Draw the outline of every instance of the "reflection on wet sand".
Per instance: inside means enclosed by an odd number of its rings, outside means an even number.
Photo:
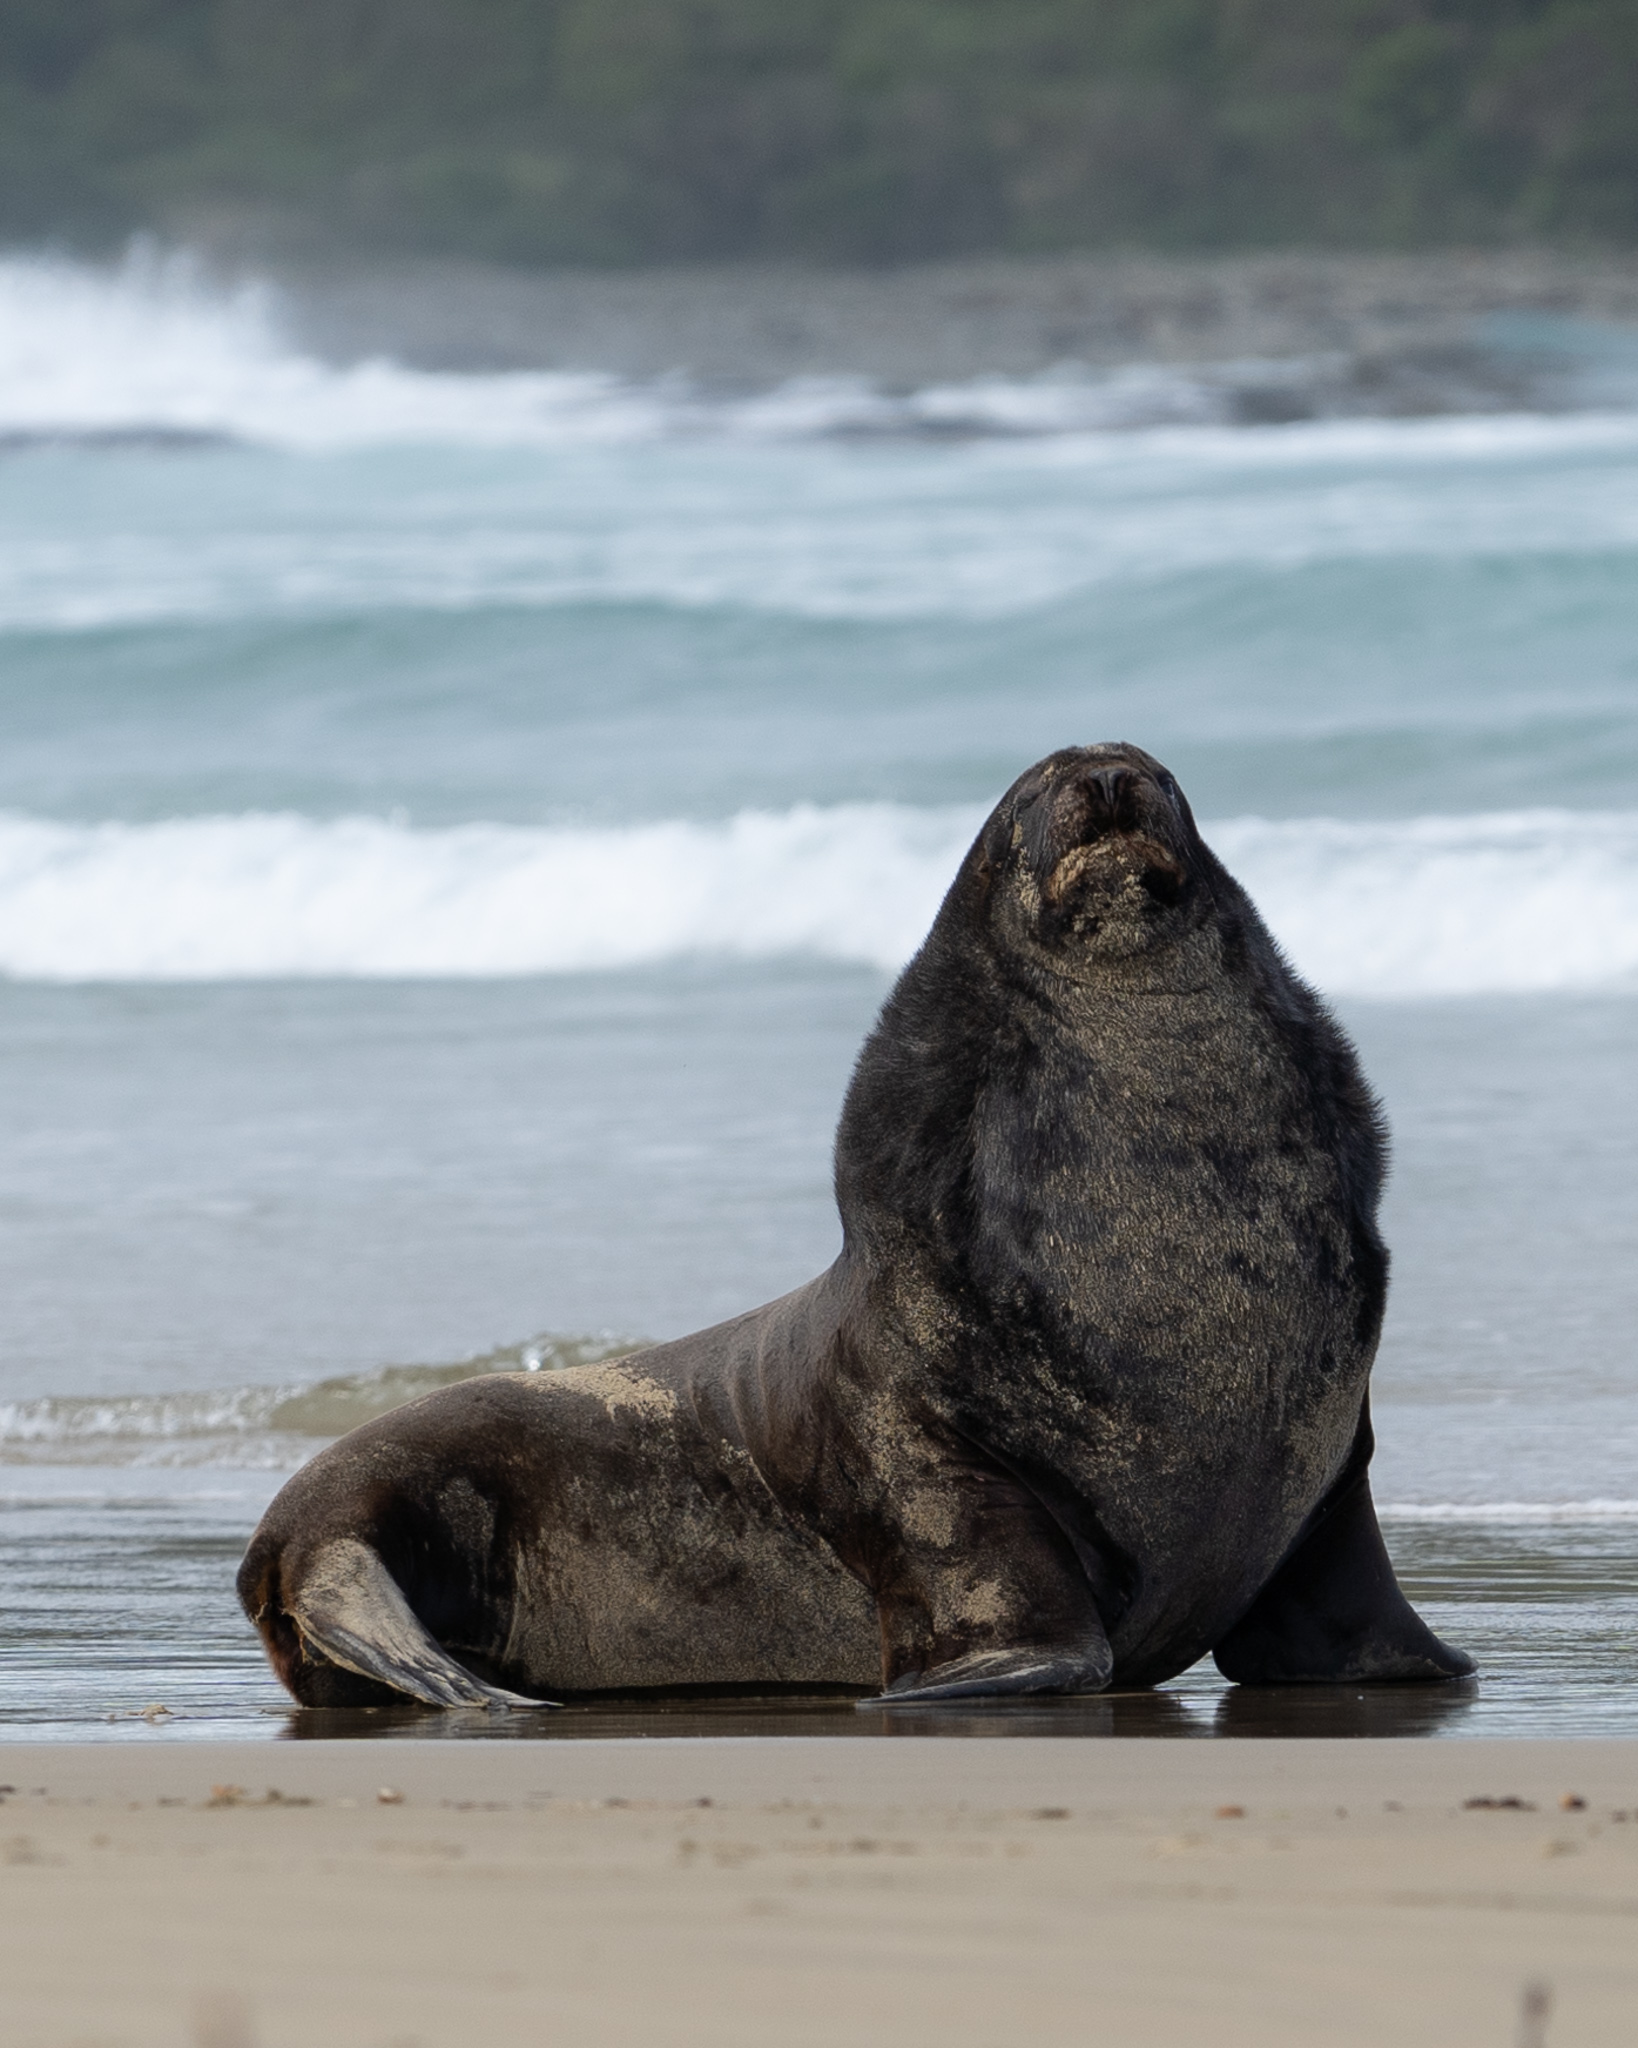
[[[1481,1679],[1471,1678],[1438,1684],[1394,1686],[1227,1687],[1218,1698],[1210,1731],[1214,1734],[1259,1737],[1394,1737],[1460,1733],[1480,1695]]]
[[[450,1712],[414,1707],[338,1711],[292,1710],[282,1733],[288,1739],[691,1739],[802,1736],[865,1737],[1388,1737],[1456,1733],[1479,1695],[1477,1679],[1430,1686],[1223,1687],[1214,1691],[1159,1690],[1040,1700],[955,1702],[910,1708],[824,1697],[702,1698],[584,1702],[536,1713]]]

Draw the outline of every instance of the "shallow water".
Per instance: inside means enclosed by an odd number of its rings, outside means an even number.
[[[1099,431],[1025,391],[1003,437],[839,439],[840,397],[737,412],[599,382],[365,375],[299,359],[255,311],[95,283],[86,317],[0,261],[0,428],[21,436],[0,459],[0,1479],[0,1728],[143,1739],[292,1729],[230,1592],[237,1552],[277,1480],[337,1427],[458,1370],[554,1361],[712,1321],[800,1283],[834,1255],[828,1140],[854,1051],[985,807],[1029,759],[1064,742],[1125,735],[1165,756],[1299,965],[1337,999],[1390,1110],[1397,1162],[1385,1214],[1396,1278],[1377,1379],[1378,1493],[1406,1580],[1437,1626],[1481,1658],[1478,1687],[1388,1695],[1235,1693],[1199,1671],[1151,1696],[1008,1711],[997,1726],[1174,1731],[1623,1732],[1638,1688],[1638,1089],[1638,415]],[[863,1733],[986,1729],[995,1715],[742,1703],[430,1725],[495,1735],[816,1726]],[[430,1732],[412,1715],[358,1719],[364,1732]]]
[[[274,1483],[255,1474],[206,1469],[184,1475],[51,1467],[0,1479],[0,1570],[9,1593],[0,1626],[0,1739],[258,1740],[349,1737],[549,1740],[603,1737],[826,1734],[851,1736],[958,1735],[1566,1735],[1638,1737],[1632,1646],[1638,1627],[1638,1520],[1558,1522],[1550,1531],[1490,1523],[1388,1521],[1389,1541],[1407,1591],[1438,1632],[1476,1656],[1480,1677],[1456,1685],[1394,1688],[1239,1688],[1224,1684],[1208,1661],[1159,1690],[1084,1700],[880,1709],[837,1698],[579,1703],[557,1713],[305,1712],[294,1709],[268,1671],[230,1592],[245,1532]]]

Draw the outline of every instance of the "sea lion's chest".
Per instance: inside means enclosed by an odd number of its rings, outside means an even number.
[[[1119,1017],[1109,1031],[1051,1036],[994,1076],[974,1120],[970,1302],[988,1337],[949,1372],[950,1419],[1011,1466],[1047,1486],[1089,1542],[1125,1559],[1141,1590],[1114,1632],[1118,1654],[1138,1661],[1196,1656],[1272,1567],[1340,1469],[1353,1438],[1374,1343],[1381,1271],[1367,1272],[1323,1102],[1275,1031],[1246,1008],[1210,991]]]
[[[974,1110],[972,1276],[1003,1327],[1046,1364],[1052,1399],[1070,1392],[1146,1431],[1168,1414],[1186,1429],[1192,1418],[1233,1436],[1282,1428],[1361,1377],[1355,1238],[1334,1139],[1309,1079],[1278,1032],[1233,987],[1210,986],[1181,994],[1129,998],[1068,1028],[1044,1031],[997,1063]]]

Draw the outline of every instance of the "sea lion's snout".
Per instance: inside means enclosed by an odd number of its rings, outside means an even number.
[[[1045,761],[1015,788],[1011,835],[1023,909],[1040,939],[1055,949],[1070,941],[1094,941],[1102,951],[1146,950],[1160,939],[1167,915],[1187,898],[1195,871],[1196,840],[1189,810],[1170,772],[1139,748],[1117,744],[1068,750]]]
[[[1140,775],[1132,767],[1121,764],[1085,769],[1070,785],[1071,797],[1078,800],[1085,813],[1085,830],[1088,837],[1111,831],[1130,830],[1137,822]]]
[[[1063,903],[1080,880],[1102,870],[1110,882],[1134,874],[1151,892],[1173,902],[1187,879],[1188,863],[1182,818],[1171,778],[1159,765],[1132,753],[1108,760],[1100,751],[1054,779],[1045,795],[1036,870],[1046,902]]]
[[[1072,873],[1085,868],[1084,853],[1124,841],[1138,858],[1181,881],[1184,866],[1173,843],[1179,819],[1159,775],[1129,760],[1100,765],[1093,762],[1065,779],[1056,794],[1052,817],[1050,870],[1043,879],[1048,899],[1058,898]]]

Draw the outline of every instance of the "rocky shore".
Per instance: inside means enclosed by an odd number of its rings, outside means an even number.
[[[1331,392],[1324,410],[1403,412],[1465,410],[1536,401],[1545,363],[1573,356],[1580,368],[1638,351],[1638,255],[1519,249],[1388,254],[1292,253],[1189,257],[1128,254],[976,259],[891,270],[731,268],[534,272],[443,260],[290,265],[274,272],[287,327],[302,345],[335,361],[382,354],[421,368],[453,370],[592,369],[643,380],[677,372],[708,387],[751,390],[811,376],[857,376],[892,391],[985,376],[1033,377],[1068,364],[1101,373],[1127,365],[1303,365],[1302,381]]]

